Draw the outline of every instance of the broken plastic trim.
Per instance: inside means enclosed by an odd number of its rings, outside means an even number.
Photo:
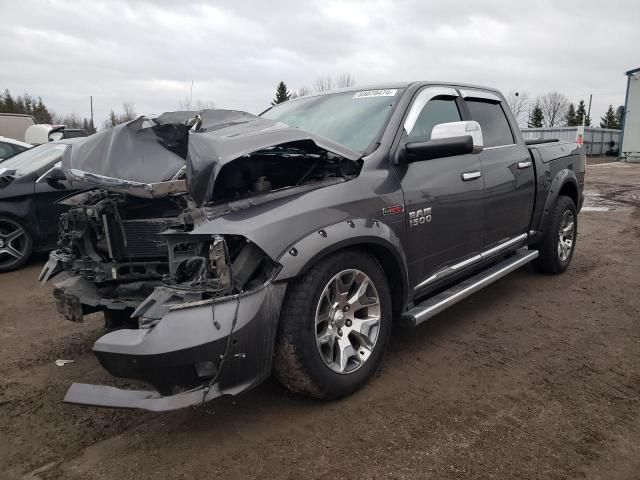
[[[170,181],[152,183],[144,183],[120,179],[87,172],[77,169],[68,169],[67,174],[74,179],[82,182],[100,186],[110,190],[125,193],[144,198],[157,198],[186,192],[186,181],[183,179],[175,179],[178,174]],[[179,173],[185,171],[182,169]]]
[[[162,396],[159,392],[151,390],[126,390],[109,386],[77,383],[73,383],[69,388],[64,398],[64,402],[70,403],[103,407],[140,409],[157,412],[161,412],[179,409],[207,402],[224,395],[216,385],[203,385],[188,391],[169,396]]]
[[[276,263],[256,245],[241,236],[227,236],[215,235],[211,236],[191,235],[187,233],[168,233],[164,235],[168,245],[169,257],[169,268],[172,286],[193,291],[200,291],[206,297],[218,297],[253,290],[266,283],[272,278],[277,267]]]

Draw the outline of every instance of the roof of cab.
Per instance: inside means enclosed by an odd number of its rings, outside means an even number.
[[[465,88],[472,88],[479,89],[496,93],[500,93],[500,91],[494,88],[478,85],[447,81],[428,81],[423,80],[419,81],[400,81],[379,83],[362,85],[358,85],[322,92],[318,92],[288,100],[288,102],[292,101],[296,101],[317,96],[326,95],[345,92],[392,89],[404,89],[414,85],[418,87],[430,85],[438,85]]]

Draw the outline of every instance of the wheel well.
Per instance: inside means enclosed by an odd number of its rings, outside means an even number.
[[[562,187],[558,195],[563,195],[567,196],[573,200],[575,206],[577,207],[579,203],[578,196],[578,190],[573,182],[566,182]]]
[[[382,268],[387,277],[392,300],[393,319],[399,318],[404,306],[406,295],[404,291],[404,283],[402,271],[396,260],[385,247],[374,244],[361,244],[355,246],[366,251],[376,259]]]
[[[394,319],[399,317],[405,304],[406,294],[404,287],[405,282],[403,278],[403,274],[400,266],[395,258],[388,249],[383,246],[372,243],[357,243],[355,244],[350,244],[338,249],[327,251],[322,255],[316,258],[305,267],[301,273],[308,271],[312,264],[316,264],[328,256],[335,254],[344,250],[353,250],[357,249],[365,252],[375,258],[383,270],[387,278],[392,300],[392,310]]]

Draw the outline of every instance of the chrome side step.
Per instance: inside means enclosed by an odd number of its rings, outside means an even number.
[[[539,253],[537,250],[528,250],[524,248],[517,251],[515,255],[507,259],[472,277],[467,279],[413,307],[402,316],[402,324],[409,326],[415,326],[425,321],[453,305],[526,264],[538,257]]]

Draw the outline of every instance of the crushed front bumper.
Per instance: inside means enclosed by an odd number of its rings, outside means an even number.
[[[154,386],[157,391],[122,390],[112,387],[81,384],[72,384],[65,397],[66,402],[108,407],[139,408],[154,411],[172,410],[202,403],[223,395],[236,395],[261,383],[270,373],[278,318],[286,284],[274,284],[269,282],[258,289],[237,295],[211,300],[193,300],[193,291],[169,287],[158,287],[133,315],[141,314],[140,324],[150,327],[133,330],[119,330],[106,334],[95,342],[93,349],[102,366],[114,376],[141,380]]]

